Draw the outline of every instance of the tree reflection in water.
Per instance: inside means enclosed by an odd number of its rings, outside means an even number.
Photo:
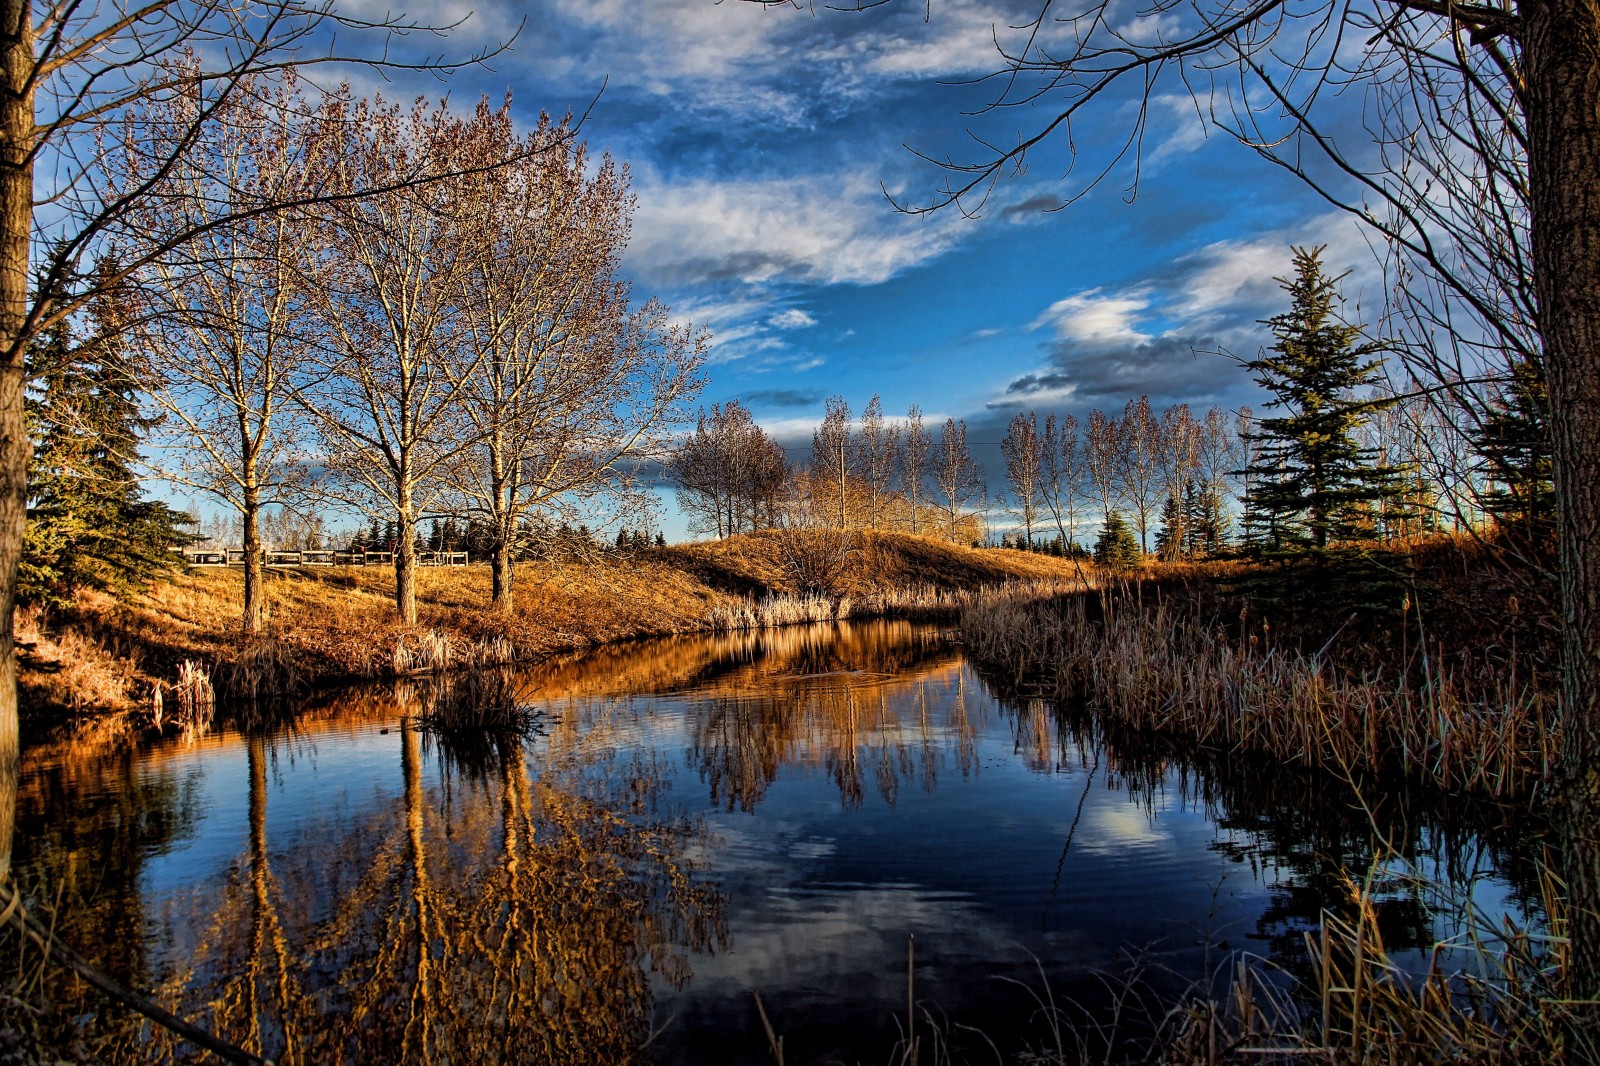
[[[1468,921],[1466,891],[1492,872],[1509,884],[1515,909],[1528,916],[1541,914],[1537,820],[1525,809],[1448,796],[1395,781],[1355,781],[1258,757],[1200,750],[1180,738],[1142,733],[1074,708],[1058,709],[1035,697],[1002,698],[1001,711],[1010,717],[1017,747],[1039,771],[1070,764],[1105,767],[1105,788],[1124,792],[1154,820],[1163,799],[1204,813],[1216,830],[1211,849],[1248,869],[1253,880],[1267,886],[1271,900],[1255,920],[1250,949],[1300,979],[1311,979],[1314,966],[1304,934],[1320,927],[1325,915],[1356,916],[1352,887],[1376,873],[1370,885],[1380,934],[1391,956],[1430,951],[1438,940]]]
[[[268,741],[250,739],[250,847],[236,866],[187,967],[164,983],[163,998],[241,1046],[284,1063],[355,1062],[508,1062],[612,1063],[626,1061],[650,1040],[653,1007],[652,974],[679,985],[689,977],[688,954],[725,940],[723,900],[687,857],[701,835],[697,825],[661,812],[659,768],[638,754],[551,743],[526,756],[518,743],[470,750],[465,762],[406,723],[399,738],[402,793],[397,804],[351,826],[329,817],[306,835],[322,844],[274,855],[267,844]],[[186,1060],[193,1049],[158,1038],[139,1056],[149,1061]],[[400,712],[418,711],[418,687],[402,682],[392,698]],[[441,785],[430,793],[423,774],[430,746],[439,759]]]
[[[909,868],[817,866],[815,894],[794,890],[766,913],[850,917],[849,891],[923,901],[928,920],[978,921],[982,952],[1046,915],[1039,944],[1087,945],[1077,921],[1101,925],[1092,867],[1069,865],[1082,915],[1048,911],[1068,857],[1055,833],[1106,791],[1158,822],[1175,804],[1207,815],[1200,846],[1248,869],[1269,897],[1250,917],[1263,954],[1304,969],[1302,931],[1347,905],[1345,871],[1365,872],[1380,839],[1410,863],[1463,879],[1490,865],[1521,887],[1536,884],[1503,813],[1370,788],[1366,811],[1344,782],[1263,762],[1216,757],[1134,734],[1024,695],[998,701],[936,630],[902,622],[765,631],[631,646],[520,672],[520,697],[550,713],[538,738],[420,733],[410,724],[450,691],[449,682],[400,682],[302,716],[299,734],[210,738],[195,750],[46,765],[23,782],[19,864],[35,884],[69,886],[61,933],[116,975],[245,1048],[284,1062],[621,1062],[640,1057],[657,1024],[658,993],[689,981],[692,956],[726,945],[729,905],[705,866],[720,856],[705,825],[679,813],[679,802],[718,823],[781,801],[773,786],[791,772],[831,815],[805,809],[818,838],[843,839],[856,808],[896,808],[890,828],[902,832],[925,792],[947,798],[991,759],[1012,766],[1006,801],[1031,808],[1001,843],[988,828],[995,796],[976,786],[941,811],[960,811],[982,879],[954,870],[954,888],[941,881],[945,836],[895,841],[899,853],[919,853]],[[67,1026],[82,1027],[109,1061],[191,1061],[197,1052],[102,1006],[83,987],[58,975],[44,992]],[[150,861],[233,808],[199,809],[195,779],[221,780],[235,764],[248,782],[244,832],[213,828],[232,860],[222,875],[203,858],[173,865],[195,885],[154,892]],[[1398,882],[1381,895],[1382,931],[1391,950],[1431,944],[1438,923],[1426,892]],[[292,795],[325,738],[359,772],[314,799]],[[721,993],[748,1014],[750,962],[724,954]],[[991,911],[974,885],[1005,881],[1008,912]],[[1018,791],[1017,784],[1081,774],[1071,787]],[[1038,853],[1045,865],[1006,865],[1005,846]],[[820,971],[795,979],[821,987],[845,975]],[[810,875],[783,870],[791,889]],[[835,943],[871,940],[852,929]],[[404,723],[385,737],[374,724]]]

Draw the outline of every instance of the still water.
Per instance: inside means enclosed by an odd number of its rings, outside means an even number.
[[[1024,695],[1005,698],[967,663],[948,631],[904,622],[875,622],[628,645],[517,674],[520,697],[542,712],[539,734],[519,743],[465,745],[416,730],[412,719],[442,694],[435,684],[408,682],[308,701],[291,725],[259,736],[228,732],[114,756],[58,756],[25,767],[17,856],[34,896],[60,900],[60,934],[107,970],[236,1043],[286,1062],[772,1062],[754,998],[758,992],[790,1062],[888,1061],[905,1026],[909,981],[924,1042],[937,1031],[980,1061],[1051,1043],[1040,1000],[1097,1017],[1117,994],[1157,1019],[1174,997],[1243,951],[1272,960],[1287,980],[1307,966],[1303,932],[1345,901],[1344,871],[1363,876],[1382,836],[1397,854],[1381,895],[1383,935],[1399,956],[1457,931],[1440,894],[1467,894],[1490,915],[1532,912],[1527,834],[1504,812],[1423,806],[1399,794],[1368,792],[1361,806],[1349,785],[1256,762],[1205,760],[1111,735]],[[193,1054],[62,979],[45,992],[112,1061],[165,1061]]]

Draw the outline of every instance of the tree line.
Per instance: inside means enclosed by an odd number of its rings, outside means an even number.
[[[1514,379],[1474,430],[1437,417],[1437,405],[1393,392],[1384,375],[1385,346],[1340,317],[1339,279],[1325,273],[1319,248],[1296,248],[1293,275],[1280,281],[1290,308],[1264,322],[1274,343],[1243,365],[1268,396],[1262,418],[1247,406],[1232,413],[1214,405],[1199,416],[1184,402],[1156,412],[1145,395],[1128,401],[1120,413],[1018,412],[1000,442],[1005,488],[992,494],[983,467],[971,456],[965,421],[951,418],[930,435],[917,405],[892,424],[874,395],[857,419],[845,397],[829,397],[805,464],[791,464],[784,449],[736,400],[704,410],[668,464],[680,507],[696,531],[721,537],[794,523],[804,515],[839,530],[879,529],[936,534],[957,542],[978,543],[987,531],[979,509],[998,507],[1013,526],[1003,543],[1032,550],[1043,542],[1064,553],[1080,551],[1091,533],[1098,560],[1127,566],[1153,553],[1170,561],[1240,553],[1282,560],[1354,543],[1392,544],[1445,528],[1493,528],[1525,549],[1549,550],[1555,511],[1538,381],[1527,375]]]

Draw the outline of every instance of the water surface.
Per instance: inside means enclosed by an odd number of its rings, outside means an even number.
[[[1101,1010],[1113,990],[1130,988],[1155,1018],[1189,983],[1219,972],[1231,952],[1254,952],[1292,975],[1306,966],[1303,932],[1346,899],[1345,873],[1364,874],[1381,838],[1433,884],[1395,880],[1380,894],[1383,935],[1400,955],[1454,932],[1438,891],[1468,892],[1491,913],[1524,914],[1529,877],[1513,823],[1476,809],[1429,807],[1390,792],[1357,801],[1346,784],[1257,762],[1208,760],[1114,736],[1028,697],[1001,700],[939,627],[876,622],[636,644],[519,673],[520,696],[543,712],[541,734],[524,742],[464,745],[417,730],[413,719],[446,693],[436,683],[404,682],[307,702],[292,725],[265,735],[223,734],[110,757],[34,760],[24,779],[17,858],[34,893],[62,899],[61,934],[109,971],[237,1043],[287,1062],[772,1062],[754,1004],[758,992],[791,1061],[886,1061],[905,1027],[909,960],[919,1031],[1008,1052],[1046,1041],[1040,998]],[[163,1061],[192,1054],[60,979],[48,993],[113,1060]]]

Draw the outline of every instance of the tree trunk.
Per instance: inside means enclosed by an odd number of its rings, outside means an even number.
[[[26,515],[26,484],[30,447],[24,413],[24,360],[28,339],[23,336],[29,291],[29,240],[31,228],[33,185],[31,157],[33,121],[32,71],[33,63],[31,4],[24,0],[0,0],[0,883],[9,879],[20,760],[16,657],[13,632],[13,610]]]
[[[1568,999],[1586,1002],[1575,1008],[1575,1059],[1600,1051],[1600,932],[1600,358],[1600,181],[1595,180],[1600,151],[1600,9],[1587,0],[1551,0],[1521,5],[1529,143],[1530,207],[1535,279],[1547,372],[1558,519],[1563,627],[1563,753],[1555,813],[1560,835],[1571,938]]]
[[[397,514],[398,533],[394,559],[396,581],[395,590],[395,602],[399,616],[405,624],[414,625],[417,620],[416,595],[416,576],[415,513],[410,501],[407,497],[402,502]]]
[[[492,587],[491,608],[504,616],[512,612],[512,594],[513,570],[511,537],[502,528],[497,536],[491,555],[491,573]]]
[[[259,521],[261,507],[258,490],[250,486],[244,493],[242,546],[243,550],[243,630],[246,635],[260,634],[264,628],[264,597],[263,593],[264,571]]]

